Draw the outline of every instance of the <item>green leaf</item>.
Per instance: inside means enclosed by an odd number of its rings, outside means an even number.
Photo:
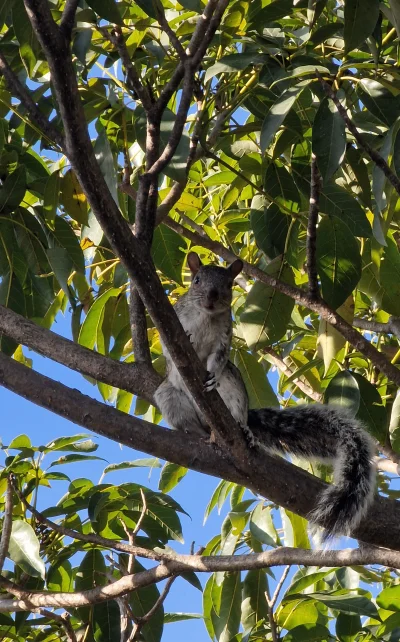
[[[205,83],[211,78],[220,73],[233,73],[245,69],[251,65],[261,64],[267,61],[268,57],[265,54],[241,53],[229,54],[220,58],[217,62],[207,69],[204,80]]]
[[[276,204],[273,203],[264,209],[252,209],[250,213],[250,222],[254,233],[256,244],[266,255],[270,260],[279,255],[284,253],[288,234],[289,233],[290,217],[282,212]]]
[[[122,470],[139,467],[161,468],[161,464],[157,458],[149,458],[147,459],[139,459],[132,461],[127,461],[121,462],[117,464],[111,464],[106,467],[103,472],[103,475],[108,474],[106,473]]]
[[[26,190],[26,170],[24,165],[19,165],[11,174],[10,173],[0,187],[0,214],[8,214],[13,211],[21,202],[24,197]]]
[[[60,437],[50,442],[46,446],[39,448],[42,452],[46,453],[58,450],[74,450],[76,443],[91,436],[90,433],[81,433],[76,435],[65,437]],[[71,446],[71,448],[68,447]]]
[[[118,604],[115,600],[110,600],[103,603],[94,605],[93,612],[93,624],[94,638],[96,642],[114,642],[120,639],[121,635],[121,616]]]
[[[377,118],[382,122],[389,127],[394,123],[398,116],[399,112],[399,97],[394,95],[386,86],[375,80],[370,78],[363,78],[357,85],[357,93],[359,98],[371,114]]]
[[[344,31],[345,51],[348,52],[359,47],[372,33],[378,20],[379,14],[379,0],[346,0],[344,7]]]
[[[383,404],[382,399],[377,389],[364,377],[358,373],[353,372],[352,375],[357,383],[360,395],[360,403],[357,418],[361,420],[371,434],[380,442],[385,444],[387,433],[387,425],[388,425],[386,408]]]
[[[134,616],[138,617],[142,617],[153,607],[160,595],[157,585],[153,584],[130,593],[129,598],[129,603],[132,609]],[[162,604],[159,609],[155,612],[153,617],[145,624],[141,632],[145,642],[160,642],[163,633],[164,611]],[[135,558],[134,573],[146,570]]]
[[[321,282],[323,299],[335,309],[341,306],[356,287],[361,277],[361,257],[358,243],[345,223],[336,218],[325,217],[320,221],[317,231],[317,244],[316,255],[317,267]]]
[[[114,0],[90,0],[86,3],[102,18],[113,24],[123,25],[123,21],[119,12],[117,3],[114,2]]]
[[[334,104],[327,96],[321,102],[314,120],[312,134],[312,148],[317,160],[318,169],[325,185],[329,181],[340,165],[344,157],[346,148],[346,141],[345,124]]]
[[[240,624],[241,592],[241,577],[240,572],[229,572],[224,574],[221,590],[220,606],[217,613],[213,612],[211,615],[216,635],[218,642],[228,642],[238,633]]]
[[[118,207],[118,203],[117,174],[115,167],[115,163],[109,140],[108,139],[106,131],[104,127],[98,124],[99,133],[94,146],[94,152],[102,174],[113,198]]]
[[[110,288],[97,298],[90,308],[84,321],[81,327],[78,339],[78,343],[93,350],[96,341],[98,326],[102,319],[102,313],[106,304],[111,297],[117,297],[121,294],[119,288]]]
[[[347,371],[341,371],[334,376],[331,380],[325,392],[324,400],[328,405],[339,406],[346,410],[351,416],[355,416],[359,410],[361,397],[357,381],[353,375]]]
[[[271,107],[264,120],[261,128],[260,143],[262,153],[265,153],[273,139],[280,126],[304,88],[308,85],[309,81],[303,81],[297,85],[286,90]],[[283,4],[281,0],[279,2],[275,2],[270,5],[275,4]]]
[[[62,178],[62,184],[61,201],[68,215],[77,222],[83,225],[88,225],[88,207],[86,198],[74,171],[70,168]],[[46,185],[44,205],[44,209],[46,222],[49,222],[49,210],[53,221],[55,213],[54,204],[54,200],[57,204],[58,192],[54,191],[59,188],[59,178],[58,173],[54,173],[49,179]]]
[[[164,624],[178,622],[188,620],[198,619],[202,619],[203,618],[202,614],[190,613],[165,613],[164,618]]]
[[[13,439],[10,443],[8,447],[10,449],[30,449],[32,448],[32,444],[30,439],[28,435],[22,434]]]
[[[266,171],[264,179],[264,189],[267,194],[292,211],[297,212],[299,208],[300,196],[297,188],[292,177],[286,169],[281,165],[277,163],[270,163]]]
[[[284,638],[284,642],[314,642],[319,641],[324,642],[327,640],[332,639],[328,628],[318,623],[306,623],[292,628]]]
[[[63,563],[51,565],[47,573],[47,587],[49,591],[66,592],[73,592],[73,577],[71,563],[67,560],[61,562]]]
[[[71,297],[71,292],[68,284],[68,280],[74,268],[73,264],[66,249],[61,247],[47,248],[46,254],[49,261],[50,265],[59,284],[68,297]]]
[[[349,594],[341,595],[327,595],[319,593],[313,593],[308,596],[309,598],[318,600],[330,608],[338,610],[345,613],[371,617],[378,620],[380,619],[376,608],[372,601],[366,597],[359,595],[353,595]]]
[[[75,454],[65,455],[54,461],[50,464],[49,468],[59,465],[91,460],[95,460],[106,461],[105,459],[100,457],[94,456]]]
[[[243,626],[244,632],[251,630],[261,619],[268,621],[268,606],[266,598],[267,586],[267,582],[266,575],[264,570],[250,570],[247,573],[243,583],[243,587],[241,611],[241,621]]]
[[[103,586],[107,584],[106,569],[104,558],[100,550],[96,549],[90,549],[84,556],[77,570],[75,577],[75,591],[83,591],[92,589],[95,586]],[[81,607],[78,611],[79,616],[84,622],[89,620],[90,612],[93,611],[93,607]]]
[[[78,240],[69,223],[64,219],[58,216],[57,215],[55,222],[54,231],[48,233],[53,242],[53,245],[59,245],[66,250],[76,270],[84,274],[85,270],[85,263],[82,250]]]
[[[383,289],[381,293],[381,305],[384,310],[390,314],[396,315],[400,315],[400,257],[396,242],[390,233],[386,239],[387,245],[384,250],[380,266],[380,284]]]
[[[244,308],[240,317],[240,325],[248,347],[256,350],[272,344],[282,338],[285,334],[294,305],[294,301],[274,288],[256,280],[247,296]],[[265,270],[266,273],[289,284],[293,284],[293,275],[291,269],[286,265],[282,264],[282,258],[278,257],[269,263]]]
[[[160,477],[159,484],[159,490],[165,493],[167,493],[177,486],[180,481],[184,478],[188,471],[188,469],[183,467],[176,464],[171,463],[167,462],[163,467]]]
[[[345,613],[339,613],[336,622],[336,634],[341,642],[352,642],[356,637],[358,632],[362,630],[362,626],[361,621],[359,615],[352,615]]]
[[[382,590],[379,594],[376,599],[377,604],[382,608],[386,610],[395,611],[400,611],[400,585],[395,586],[390,586]]]
[[[237,178],[237,175],[233,172],[229,170],[222,170],[224,171],[215,172],[211,174],[202,181],[206,187],[211,187],[219,185],[228,185]]]
[[[269,508],[265,506],[260,501],[252,512],[250,517],[249,526],[250,532],[254,538],[263,544],[273,547],[277,547],[277,542],[278,536],[274,526]]]
[[[182,285],[182,269],[185,258],[186,242],[179,234],[162,224],[155,228],[152,245],[152,257],[157,268],[168,278]]]
[[[45,565],[39,554],[40,546],[34,531],[30,525],[20,519],[13,521],[8,553],[10,559],[29,575],[33,577],[40,577],[44,579],[45,575]]]
[[[249,408],[264,408],[270,406],[279,407],[279,403],[261,363],[257,360],[255,356],[244,350],[234,350],[234,363],[239,369],[243,379],[249,398]]]
[[[339,219],[345,223],[351,231],[354,236],[363,237],[370,237],[372,234],[371,226],[366,216],[365,212],[356,199],[349,194],[345,189],[335,184],[329,184],[324,187],[320,195],[320,212]]]

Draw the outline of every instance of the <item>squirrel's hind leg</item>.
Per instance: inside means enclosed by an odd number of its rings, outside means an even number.
[[[238,369],[230,362],[228,362],[222,373],[217,385],[217,390],[233,417],[241,427],[247,428],[248,406],[248,399],[246,390],[242,379]]]
[[[155,394],[155,401],[168,425],[173,429],[195,434],[204,437],[210,435],[203,423],[193,403],[184,390],[175,388],[167,379],[159,386]]]

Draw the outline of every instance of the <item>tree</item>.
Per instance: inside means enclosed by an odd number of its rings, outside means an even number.
[[[191,616],[163,613],[163,603],[174,580],[188,581],[204,592],[204,617],[209,637],[219,640],[396,640],[400,629],[398,573],[400,566],[399,505],[391,474],[397,475],[400,449],[399,404],[400,273],[398,200],[400,193],[399,73],[398,68],[399,9],[397,1],[269,0],[141,0],[137,2],[106,0],[10,0],[0,5],[0,173],[0,384],[87,429],[165,461],[158,493],[129,481],[121,485],[74,480],[56,507],[36,510],[39,489],[66,474],[44,468],[43,456],[69,451],[54,463],[89,460],[97,446],[83,433],[34,447],[27,436],[16,437],[6,448],[7,456],[0,478],[4,514],[0,550],[0,570],[8,556],[12,566],[1,574],[0,625],[3,640],[160,640],[164,622]],[[242,371],[253,407],[317,402],[340,403],[361,420],[377,442],[380,496],[353,536],[367,544],[359,549],[324,552],[311,548],[305,521],[332,472],[327,467],[301,467],[250,448],[216,393],[203,393],[205,373],[171,306],[187,285],[185,257],[191,247],[206,261],[243,259],[245,272],[235,288],[233,309],[235,333],[231,358]],[[166,544],[180,537],[179,505],[169,494],[190,469],[221,478],[208,510],[230,499],[231,508],[220,532],[203,551],[184,556],[174,553]],[[160,414],[151,402],[164,373],[159,334],[216,438],[209,443],[159,426]],[[24,346],[89,377],[104,398],[103,404],[35,371]],[[58,314],[70,310],[73,342],[49,330]],[[285,566],[281,579],[271,583],[269,566]],[[155,459],[121,464],[120,469],[159,463]],[[276,391],[267,377],[274,367],[280,373]],[[204,590],[197,574],[210,574]],[[380,587],[372,600],[370,583]]]

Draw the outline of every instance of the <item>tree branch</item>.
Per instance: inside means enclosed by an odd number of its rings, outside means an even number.
[[[187,56],[183,47],[177,36],[173,30],[169,25],[165,15],[163,7],[162,7],[161,3],[154,2],[154,6],[156,11],[159,24],[163,31],[167,34],[179,57],[182,62],[186,61]]]
[[[39,326],[0,304],[0,331],[20,344],[24,345],[42,355],[83,374],[113,386],[133,393],[151,402],[155,391],[163,379],[152,369],[140,363],[127,364],[113,360],[77,344],[51,331]]]
[[[346,124],[348,128],[360,146],[377,166],[384,174],[399,195],[400,195],[400,179],[392,171],[383,157],[365,141],[348,115],[346,110],[340,102],[336,94],[329,84],[325,81],[317,70],[315,70],[316,75],[320,82],[326,94],[334,103],[340,115]]]
[[[365,330],[369,332],[378,333],[392,334],[399,338],[400,338],[400,319],[396,317],[390,317],[387,323],[380,323],[372,320],[368,320],[359,318],[355,318],[353,322],[355,327]]]
[[[319,209],[320,181],[320,177],[317,165],[317,160],[315,154],[312,154],[311,169],[311,175],[310,202],[307,232],[306,252],[307,260],[308,286],[310,297],[317,302],[320,298],[319,294],[318,277],[316,262],[316,247],[317,235],[316,230],[318,221]]]
[[[66,0],[64,10],[60,22],[60,30],[63,34],[67,41],[71,41],[72,32],[75,20],[76,13],[79,2],[79,0]]]
[[[11,534],[12,526],[13,497],[13,487],[10,474],[7,479],[7,486],[5,498],[5,508],[2,528],[0,548],[0,574],[1,574],[8,551]]]
[[[143,106],[146,111],[150,111],[152,107],[152,100],[146,87],[144,87],[138,74],[130,58],[123,36],[121,27],[115,25],[110,33],[107,27],[98,27],[98,31],[114,45],[117,50],[124,67],[127,80],[128,87],[136,93]]]
[[[265,568],[275,566],[300,565],[306,566],[343,567],[374,564],[396,568],[400,568],[400,556],[398,552],[376,548],[350,549],[327,551],[280,547],[273,550],[257,554],[226,556],[186,556],[196,559],[196,572],[238,571]],[[175,575],[189,570],[188,565],[175,562],[170,562],[136,574],[122,577],[111,584],[75,593],[49,593],[38,591],[25,591],[2,577],[1,584],[11,593],[15,594],[19,599],[5,599],[0,601],[0,612],[11,611],[30,611],[40,607],[73,608],[100,603],[123,596],[128,593],[161,581]],[[190,568],[195,568],[191,563]]]
[[[290,368],[285,362],[277,353],[273,348],[266,347],[263,351],[270,356],[269,357],[276,367],[284,373],[286,377],[293,377],[293,372]],[[295,377],[293,381],[297,387],[309,397],[317,402],[321,402],[322,398],[322,395],[314,391],[308,384],[304,382],[299,378]]]
[[[33,121],[50,141],[54,141],[61,149],[64,149],[64,140],[62,135],[46,117],[40,110],[33,100],[30,94],[22,84],[9,65],[4,55],[0,49],[0,72],[5,78],[8,86],[10,90],[20,101]]]
[[[77,642],[76,635],[71,623],[69,613],[64,613],[61,615],[55,613],[44,608],[38,608],[33,610],[39,613],[44,616],[55,621],[60,627],[64,629],[66,636],[67,642]]]
[[[314,508],[326,484],[282,458],[252,451],[251,472],[241,471],[226,448],[222,450],[215,445],[179,432],[162,428],[116,410],[31,370],[19,363],[0,353],[0,385],[39,405],[99,434],[130,447],[188,468],[237,483],[304,517]],[[378,498],[370,508],[375,520],[370,520],[367,515],[353,535],[364,542],[393,549],[400,549],[400,536],[398,525],[400,518],[400,504],[394,501]]]

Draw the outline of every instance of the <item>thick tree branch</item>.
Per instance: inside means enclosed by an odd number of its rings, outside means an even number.
[[[64,140],[62,135],[45,116],[36,105],[27,89],[21,83],[18,78],[9,65],[4,55],[0,49],[0,72],[5,78],[10,91],[18,98],[27,111],[32,120],[50,141],[54,141],[62,150],[64,147]]]
[[[372,548],[325,551],[282,547],[257,554],[207,557],[197,556],[186,556],[196,560],[196,572],[238,571],[265,568],[273,566],[302,565],[306,566],[343,567],[374,564],[396,568],[400,568],[400,554],[394,551]],[[1,579],[1,584],[19,599],[5,599],[0,601],[0,612],[11,611],[30,611],[40,607],[72,608],[99,603],[120,597],[128,593],[163,580],[188,570],[188,565],[176,562],[170,562],[136,574],[122,577],[111,584],[76,593],[48,593],[37,591],[25,591],[8,580]],[[190,568],[195,568],[191,563]]]
[[[252,451],[251,473],[239,469],[226,449],[221,450],[214,445],[184,434],[162,428],[123,413],[103,404],[31,370],[0,353],[0,385],[39,405],[97,433],[128,446],[194,470],[226,479],[245,486],[254,492],[269,498],[273,502],[306,517],[315,506],[320,494],[326,486],[317,478],[294,466],[282,458]],[[370,509],[375,519],[365,519],[352,535],[365,542],[393,549],[400,549],[400,533],[398,527],[400,519],[400,504],[394,501],[378,498]]]
[[[127,364],[115,361],[77,344],[51,331],[41,327],[5,307],[0,305],[0,331],[9,337],[42,355],[83,374],[113,386],[133,393],[151,402],[156,389],[161,383],[162,379],[153,369],[139,363]]]
[[[10,475],[7,480],[7,486],[5,498],[5,506],[4,515],[1,534],[0,553],[0,575],[3,568],[4,564],[8,551],[11,534],[12,526],[13,495],[13,487]]]
[[[315,154],[312,154],[311,171],[310,203],[307,230],[306,252],[307,260],[308,288],[310,297],[316,301],[320,299],[319,292],[317,266],[316,263],[316,250],[317,232],[316,230],[318,221],[319,209],[320,181],[321,181],[317,165],[317,160]]]
[[[400,195],[400,179],[392,171],[383,157],[365,141],[348,115],[346,110],[340,102],[331,86],[325,81],[317,70],[314,70],[318,79],[319,79],[326,94],[334,103],[340,115],[346,124],[348,128],[360,146],[377,166],[384,174],[399,195]]]
[[[140,295],[184,381],[211,429],[221,439],[235,446],[235,454],[241,462],[247,457],[243,432],[233,422],[229,412],[216,391],[204,393],[203,384],[206,373],[176,317],[175,313],[165,294],[148,254],[130,231],[129,225],[121,215],[115,202],[99,169],[88,133],[70,52],[52,17],[48,3],[43,0],[24,0],[27,12],[48,61],[51,76],[65,130],[66,152],[87,197],[92,210],[109,240],[112,248],[124,264]]]

